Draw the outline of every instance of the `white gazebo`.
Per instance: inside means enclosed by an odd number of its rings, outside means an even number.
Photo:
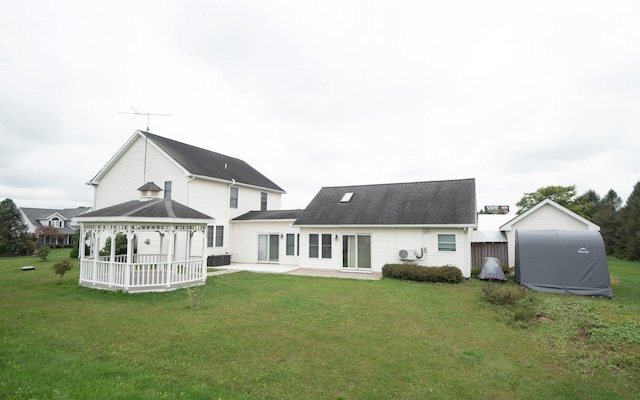
[[[92,288],[133,292],[167,291],[204,284],[207,276],[207,253],[206,240],[207,226],[213,223],[214,219],[206,215],[170,199],[159,199],[148,194],[161,190],[151,182],[138,189],[142,192],[141,200],[134,200],[87,213],[74,219],[80,226],[80,257],[80,285]],[[84,251],[87,244],[89,248],[88,254]],[[126,242],[126,253],[124,248]]]

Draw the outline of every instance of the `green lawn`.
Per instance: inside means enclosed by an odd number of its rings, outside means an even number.
[[[0,398],[17,399],[385,399],[627,399],[640,397],[640,264],[609,259],[615,298],[606,299],[531,293],[530,300],[537,310],[553,322],[516,322],[509,308],[488,305],[480,300],[481,287],[487,283],[472,280],[458,285],[428,284],[384,279],[377,281],[243,273],[227,274],[208,279],[200,309],[191,309],[186,289],[167,293],[127,294],[79,288],[77,266],[57,284],[58,278],[51,269],[53,262],[68,255],[68,250],[54,250],[46,263],[34,258],[0,259]],[[21,271],[23,265],[34,265],[36,271]]]

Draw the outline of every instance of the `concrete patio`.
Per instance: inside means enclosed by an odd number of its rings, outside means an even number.
[[[368,280],[379,280],[382,276],[380,272],[356,271],[334,270],[307,268],[302,268],[295,266],[291,266],[275,264],[257,264],[231,263],[233,264],[216,267],[214,271],[209,271],[206,275],[212,276],[235,272],[244,271],[258,273],[283,274],[306,276],[355,279]]]

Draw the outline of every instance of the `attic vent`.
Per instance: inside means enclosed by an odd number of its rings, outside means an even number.
[[[342,203],[346,203],[350,201],[354,194],[353,192],[348,192],[344,194],[344,195],[340,201]]]

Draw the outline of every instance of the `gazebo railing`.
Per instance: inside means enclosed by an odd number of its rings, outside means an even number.
[[[130,290],[142,289],[163,286],[167,288],[184,286],[185,284],[203,281],[206,273],[206,266],[203,258],[192,257],[188,260],[178,260],[169,262],[163,261],[153,261],[165,259],[162,255],[145,255],[133,259],[137,261],[127,265],[125,254],[124,259],[120,256],[114,257],[114,262],[110,262],[107,257],[100,257],[96,260],[92,258],[86,258],[81,261],[80,282],[86,284],[104,286],[115,289]]]

